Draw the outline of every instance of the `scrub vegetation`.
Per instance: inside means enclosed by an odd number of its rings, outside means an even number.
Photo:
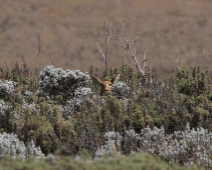
[[[65,169],[72,167],[77,170],[77,166],[95,169],[100,166],[106,169],[116,169],[116,166],[109,166],[116,163],[126,167],[124,161],[129,161],[128,166],[135,169],[144,166],[148,169],[160,168],[177,169],[193,166],[200,166],[210,170],[212,153],[211,146],[212,136],[211,129],[212,94],[211,92],[212,76],[208,71],[204,71],[197,67],[189,69],[176,69],[173,76],[165,80],[161,80],[149,72],[144,75],[127,65],[117,68],[110,68],[102,72],[91,66],[89,73],[78,70],[71,70],[47,66],[41,70],[39,78],[31,74],[23,58],[23,62],[20,66],[17,62],[12,70],[0,68],[0,101],[1,107],[0,111],[1,151],[1,165],[11,170],[11,166],[18,167],[43,167],[60,166]],[[119,75],[112,85],[112,91],[100,96],[101,87],[91,75],[97,75],[103,80],[109,80]],[[33,155],[38,161],[34,161]],[[105,165],[107,161],[112,163]],[[9,156],[17,159],[12,160]],[[158,161],[161,163],[153,163]]]

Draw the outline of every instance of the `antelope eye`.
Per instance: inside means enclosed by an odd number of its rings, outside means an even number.
[[[109,84],[109,86],[112,86],[112,84]]]

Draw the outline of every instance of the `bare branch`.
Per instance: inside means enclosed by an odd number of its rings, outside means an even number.
[[[102,56],[105,62],[106,59],[105,56],[98,43],[99,42],[95,42]]]
[[[148,60],[146,54],[148,51],[148,49],[146,47],[144,50],[143,63],[143,69],[145,72],[148,65]]]
[[[97,46],[97,47],[99,50],[105,62],[105,70],[107,70],[108,66],[108,44],[112,34],[111,25],[112,24],[108,24],[106,21],[104,24],[104,28],[103,26],[105,33],[105,38],[104,36],[105,40],[105,48],[104,52],[105,50],[104,54],[103,52],[98,43],[99,42],[95,42]]]
[[[142,75],[145,75],[147,66],[148,66],[148,60],[146,56],[147,49],[146,51],[145,49],[143,60],[143,66],[141,67],[138,60],[137,55],[137,51],[135,47],[135,45],[137,41],[138,37],[138,33],[137,32],[135,36],[130,36],[130,38],[128,38],[125,32],[124,26],[124,22],[125,21],[121,20],[121,27],[118,31],[118,36],[120,43],[121,46],[123,51],[124,51],[124,54],[129,53],[127,54],[131,57],[131,61],[134,61],[134,64],[138,70]],[[127,55],[125,55],[125,61],[128,65],[129,64],[126,60]]]
[[[52,63],[53,66],[55,66],[52,59],[50,52],[49,53],[50,59]]]
[[[106,32],[105,35],[106,33],[105,38],[105,68],[107,71],[108,65],[108,43],[110,39],[112,32],[111,28],[111,24],[105,23],[105,30]]]
[[[37,77],[38,68],[39,58],[40,52],[42,48],[43,44],[44,41],[42,40],[40,35],[38,35],[37,46],[37,50],[36,63],[36,75]]]
[[[122,31],[124,37],[126,37],[125,31],[124,27],[125,28],[124,20],[122,20],[124,19],[120,20],[121,27],[121,31]]]
[[[138,69],[142,74],[143,75],[145,75],[145,70],[141,69],[140,65],[137,59],[137,57],[135,51],[133,51],[132,47],[130,47],[130,51],[133,58],[136,64],[136,66]]]
[[[106,32],[105,35],[106,33],[105,38],[106,42],[109,42],[110,38],[112,34],[111,26],[112,26],[110,22],[110,24],[106,23],[105,24],[105,28]]]
[[[16,60],[17,55],[16,55],[13,60],[12,63],[12,67],[13,69],[15,58]]]
[[[8,68],[7,63],[8,62],[4,61],[7,71],[9,71],[9,66]]]

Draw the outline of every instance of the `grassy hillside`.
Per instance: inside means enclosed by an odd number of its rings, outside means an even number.
[[[174,169],[198,168],[212,169],[212,124],[212,101],[211,46],[212,2],[207,0],[180,0],[176,1],[168,0],[149,1],[111,0],[93,0],[89,1],[81,0],[44,1],[21,0],[2,2],[0,8],[0,54],[1,58],[0,73],[0,169],[92,169],[138,169],[142,167],[148,169]],[[110,85],[112,92],[101,93],[101,86],[96,78],[109,81],[118,76]],[[108,57],[107,70],[100,48]],[[106,44],[107,35],[111,35],[108,44]],[[142,69],[146,72],[142,74],[138,69]],[[134,56],[139,61],[133,60]]]
[[[110,66],[115,67],[119,67],[123,64],[122,57],[123,54],[117,38],[117,28],[120,27],[120,20],[124,18],[126,25],[126,31],[129,36],[138,33],[139,37],[137,45],[137,52],[141,63],[143,55],[144,48],[148,48],[149,61],[153,71],[159,75],[170,75],[173,71],[173,67],[178,66],[189,67],[197,65],[210,69],[211,59],[211,38],[212,33],[210,28],[212,15],[211,10],[212,2],[207,0],[197,1],[199,0],[177,1],[167,0],[149,1],[145,0],[137,1],[127,0],[121,1],[115,0],[101,1],[93,0],[89,1],[81,0],[76,1],[70,0],[63,1],[51,0],[42,1],[24,0],[19,1],[2,1],[0,9],[0,53],[2,61],[0,64],[4,68],[6,60],[8,67],[12,66],[13,61],[21,61],[21,57],[24,55],[29,67],[34,71],[36,65],[37,45],[38,33],[44,42],[40,55],[39,62],[40,69],[53,62],[56,67],[62,67],[74,69],[88,70],[90,65],[99,65],[100,69],[104,64],[103,60],[96,46],[95,41],[99,42],[100,46],[104,49],[104,31],[101,29],[105,22],[111,23],[113,32],[108,47],[108,55],[110,58]]]

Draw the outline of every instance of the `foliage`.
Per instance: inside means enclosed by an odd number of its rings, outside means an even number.
[[[117,132],[107,132],[104,136],[105,140],[105,144],[97,151],[99,157],[103,154],[110,154],[114,153],[119,155],[125,153],[123,154],[127,154],[140,151],[152,154],[153,155],[158,155],[162,157],[169,162],[174,162],[186,166],[190,166],[195,163],[201,166],[206,167],[210,169],[212,165],[211,154],[212,152],[211,147],[212,137],[212,133],[210,133],[206,130],[202,128],[192,129],[187,125],[184,131],[176,131],[172,134],[166,135],[163,127],[159,128],[155,127],[152,130],[148,127],[142,129],[140,133],[137,133],[133,130],[128,130],[121,134]]]
[[[212,102],[211,85],[212,76],[206,71],[201,71],[200,68],[193,68],[189,71],[185,69],[180,69],[176,70],[176,74],[164,81],[149,73],[142,75],[128,66],[124,65],[119,69],[114,69],[110,68],[102,73],[93,67],[90,72],[90,74],[100,75],[104,76],[108,79],[115,77],[120,73],[120,78],[113,83],[112,88],[112,93],[104,96],[99,95],[99,87],[90,77],[88,73],[84,73],[78,70],[65,70],[51,66],[47,66],[40,72],[40,79],[29,74],[26,63],[21,66],[15,65],[12,71],[1,69],[0,80],[1,94],[0,107],[0,131],[9,134],[16,134],[18,139],[23,142],[27,146],[33,140],[36,146],[41,148],[42,152],[46,155],[50,154],[69,155],[75,156],[83,154],[83,150],[87,150],[93,158],[100,157],[106,153],[114,152],[120,155],[128,155],[134,152],[147,152],[162,157],[168,161],[172,161],[185,166],[196,163],[207,168],[212,166],[210,163],[205,163],[203,159],[211,161],[210,140],[211,123]],[[197,140],[193,134],[197,135],[204,130],[205,137],[208,141]],[[185,132],[185,127],[188,123],[191,128],[200,128],[199,132],[194,130]],[[182,145],[180,142],[184,142],[185,149],[180,151],[172,149]],[[198,150],[192,149],[194,145],[202,148]],[[166,148],[171,148],[168,154]],[[191,138],[187,138],[190,134]],[[163,152],[159,149],[164,149]]]
[[[40,157],[44,157],[44,154],[41,152],[40,147],[38,147],[36,148],[33,141],[30,142],[27,146],[17,138],[17,135],[12,134],[8,134],[4,132],[5,133],[0,134],[0,158],[2,158],[8,155],[16,158],[17,157],[22,158],[26,158],[30,156]]]
[[[88,82],[90,78],[88,74],[81,72],[78,70],[73,71],[69,70],[64,70],[61,68],[56,68],[53,66],[47,66],[41,71],[40,76],[40,80],[41,78],[40,85],[40,89],[38,92],[38,96],[44,96],[48,98],[52,98],[52,96],[61,95],[62,99],[66,101],[66,99],[72,97],[72,94],[75,89],[81,87],[85,86]]]

